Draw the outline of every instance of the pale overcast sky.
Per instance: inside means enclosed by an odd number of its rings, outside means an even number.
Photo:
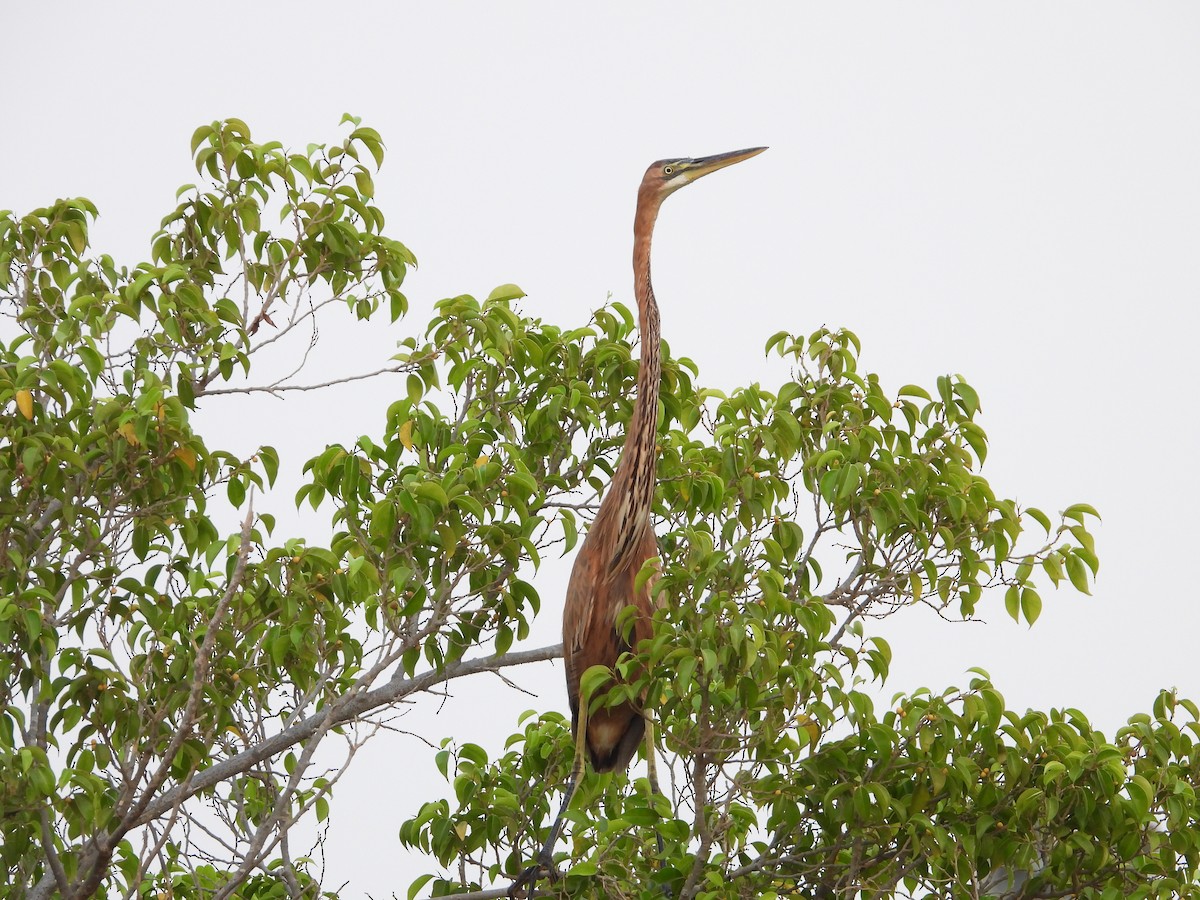
[[[979,392],[992,448],[984,471],[998,493],[1053,511],[1091,501],[1105,517],[1097,533],[1102,568],[1093,598],[1045,589],[1043,617],[1032,631],[1007,619],[999,594],[979,605],[986,624],[948,625],[920,608],[878,627],[894,644],[894,672],[885,692],[965,683],[967,666],[987,668],[1013,707],[1077,706],[1108,732],[1170,685],[1200,699],[1196,658],[1198,529],[1195,314],[1200,268],[1200,6],[1188,3],[1084,3],[762,4],[572,4],[242,3],[6,4],[3,8],[5,110],[0,122],[0,207],[23,211],[64,195],[86,195],[101,207],[95,242],[129,266],[140,260],[178,185],[193,180],[187,144],[194,127],[226,115],[244,118],[258,139],[296,145],[337,139],[340,114],[349,110],[382,133],[390,155],[376,182],[390,233],[410,246],[422,264],[407,283],[415,314],[396,328],[326,329],[316,377],[382,366],[399,336],[424,328],[424,310],[437,299],[515,281],[529,293],[522,309],[562,324],[579,324],[610,295],[632,305],[629,257],[635,186],[650,160],[770,144],[770,152],[668,200],[656,236],[655,274],[666,339],[714,386],[780,382],[786,370],[762,357],[763,341],[775,331],[847,326],[863,339],[862,365],[892,387],[960,372]],[[387,735],[363,752],[335,796],[327,887],[349,881],[348,895],[403,893],[423,862],[402,857],[395,831],[417,802],[442,791],[429,751],[412,739]],[[272,508],[285,521],[301,463],[327,443],[378,433],[399,383],[376,381],[313,398],[210,404],[200,419],[238,451],[275,443],[293,474]],[[496,682],[403,723],[435,739],[451,734],[496,748],[524,707],[566,709],[559,666],[517,675],[536,699],[506,691]],[[538,576],[546,608],[530,647],[556,641],[565,562]]]

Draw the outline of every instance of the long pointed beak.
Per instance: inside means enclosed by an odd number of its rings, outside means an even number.
[[[768,147],[758,147],[724,153],[692,160],[688,167],[692,176],[690,180],[694,180],[725,167],[744,161],[765,151]]]

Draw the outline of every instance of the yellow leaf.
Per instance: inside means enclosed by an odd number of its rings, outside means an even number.
[[[195,471],[197,460],[195,452],[189,448],[183,447],[178,447],[173,452],[174,456],[184,463],[191,471]]]
[[[155,405],[155,413],[157,417],[160,422],[164,421],[165,417],[165,410],[164,406],[162,402],[157,402]]]
[[[484,454],[478,457],[474,465],[478,467],[485,465],[490,461],[490,455]]]
[[[465,839],[468,833],[468,824],[465,822],[459,822],[455,827],[455,831],[460,841]]]
[[[405,449],[412,449],[413,445],[412,437],[413,423],[411,419],[402,425],[399,430],[398,436]]]
[[[16,401],[18,409],[26,420],[32,420],[33,416],[33,399],[31,391],[25,389],[16,391]]]
[[[809,748],[815,747],[821,733],[818,724],[812,719],[806,716],[801,716],[800,726],[808,733],[810,739]]]
[[[136,446],[140,444],[139,440],[132,422],[126,422],[118,427],[117,431],[131,446]]]

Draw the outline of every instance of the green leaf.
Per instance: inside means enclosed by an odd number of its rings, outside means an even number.
[[[676,689],[679,694],[685,694],[689,693],[691,689],[692,679],[697,663],[696,657],[692,656],[687,656],[680,661],[675,671],[675,679]]]
[[[268,446],[264,446],[259,449],[258,454],[270,486],[274,485],[278,473],[279,465],[278,453],[273,448]]]
[[[1086,595],[1090,595],[1085,562],[1081,558],[1068,550],[1064,551],[1066,568],[1069,579],[1075,588]]]
[[[593,665],[584,672],[580,680],[580,697],[594,701],[598,695],[600,688],[604,687],[612,681],[613,674],[611,669],[607,666],[599,665]]]
[[[364,197],[369,198],[374,197],[374,185],[373,180],[370,174],[366,169],[359,168],[354,171],[354,176],[358,190]]]
[[[240,507],[245,500],[246,490],[244,483],[238,477],[232,477],[229,481],[227,487],[228,498],[231,504],[236,507]]]
[[[410,402],[415,405],[418,404],[424,395],[425,387],[423,381],[416,373],[408,375],[406,383],[407,387],[407,395]]]
[[[1100,515],[1092,505],[1084,503],[1075,503],[1062,512],[1064,517],[1073,519],[1077,521],[1081,524],[1085,524],[1084,516],[1089,515],[1100,521]]]
[[[193,133],[191,140],[191,153],[194,158],[198,149],[203,142],[209,139],[214,132],[212,125],[204,125],[197,128]]]
[[[154,275],[150,273],[144,273],[136,278],[126,289],[126,295],[127,299],[132,300],[136,299],[154,280]]]
[[[578,531],[573,512],[569,510],[561,510],[560,519],[564,533],[564,553],[569,553],[576,546],[578,539]]]
[[[1128,794],[1137,814],[1137,821],[1139,825],[1146,821],[1154,794],[1153,788],[1143,775],[1133,775],[1125,785]]]
[[[408,891],[407,900],[415,900],[421,894],[425,885],[435,877],[433,874],[426,874],[419,877],[413,882]]]
[[[416,484],[413,489],[414,493],[418,496],[432,501],[438,504],[440,509],[444,509],[448,505],[449,500],[444,489],[436,482],[429,481]]]
[[[972,417],[981,410],[979,398],[975,390],[969,385],[962,381],[958,381],[954,386],[954,392],[959,395],[963,407],[968,416]]]
[[[1044,529],[1048,536],[1051,531],[1051,521],[1047,515],[1039,509],[1032,507],[1026,507],[1024,513],[1032,518],[1040,524]]]
[[[1016,585],[1010,585],[1006,591],[1005,598],[1006,610],[1016,623],[1020,621],[1020,598],[1021,600],[1020,588]]]
[[[1051,553],[1043,561],[1043,568],[1050,578],[1056,588],[1063,578],[1063,570],[1057,554]]]
[[[272,660],[277,667],[282,667],[287,654],[291,647],[290,635],[286,630],[278,629],[270,642],[270,652]]]
[[[780,355],[784,355],[784,342],[788,340],[791,336],[788,331],[779,331],[770,337],[765,345],[765,355],[769,356],[773,348],[778,347]]]
[[[965,421],[960,424],[960,431],[982,465],[986,460],[987,454],[987,437],[983,429],[973,422]]]
[[[501,285],[492,290],[487,299],[487,303],[496,302],[509,301],[527,296],[525,292],[518,286],[510,283]]]
[[[596,875],[599,870],[595,861],[588,859],[579,862],[572,866],[568,873],[569,876],[588,877]]]
[[[65,230],[68,241],[73,251],[77,254],[82,254],[87,246],[86,232],[82,223],[75,220],[71,220],[65,223]]]
[[[1021,610],[1027,622],[1031,626],[1035,623],[1041,613],[1042,607],[1042,600],[1036,590],[1030,587],[1026,587],[1021,590]]]

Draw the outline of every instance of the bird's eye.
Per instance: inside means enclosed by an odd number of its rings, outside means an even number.
[[[663,171],[664,175],[669,176],[673,174],[674,168],[670,165],[665,165]]]

